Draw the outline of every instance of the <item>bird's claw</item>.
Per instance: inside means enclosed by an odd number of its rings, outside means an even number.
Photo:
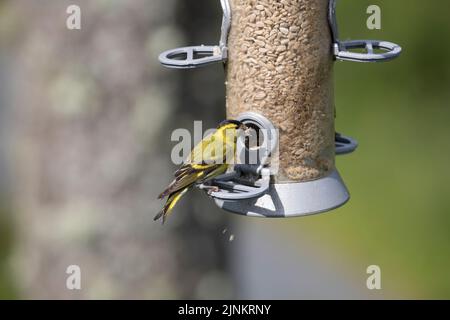
[[[219,187],[215,186],[209,186],[204,190],[207,190],[207,194],[209,195],[213,195],[211,194],[216,193],[220,191]]]

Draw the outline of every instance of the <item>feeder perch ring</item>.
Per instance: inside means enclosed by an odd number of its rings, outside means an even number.
[[[220,190],[209,194],[212,198],[220,200],[233,201],[245,200],[257,198],[263,196],[269,190],[270,184],[270,169],[266,168],[261,168],[260,173],[260,178],[254,182],[250,182],[243,179],[241,175],[249,167],[240,167],[239,165],[234,169],[235,171],[216,178],[207,185],[203,184],[199,186],[200,189],[204,189],[209,186],[217,187]]]
[[[268,157],[277,150],[279,139],[278,132],[273,124],[265,117],[257,113],[253,112],[247,112],[238,116],[237,120],[242,122],[248,126],[252,126],[259,129],[263,135],[264,144],[257,149],[260,154],[262,152],[264,156],[261,159],[261,164],[265,165]]]
[[[369,40],[340,41],[336,13],[337,0],[329,0],[329,11],[328,16],[329,24],[331,29],[333,45],[333,52],[335,59],[344,61],[363,62],[385,62],[396,58],[402,53],[402,48],[397,44],[385,41]],[[355,52],[349,51],[353,49],[365,49],[366,53]],[[375,53],[375,50],[383,51],[379,53]]]
[[[208,45],[192,46],[173,49],[160,53],[159,60],[162,65],[169,68],[180,69],[191,69],[215,63],[225,62],[228,57],[228,52],[227,43],[229,31],[231,27],[231,10],[229,0],[220,0],[223,13],[221,31],[221,35],[219,45],[212,46]]]
[[[346,155],[354,152],[358,147],[358,143],[355,139],[348,136],[345,136],[339,133],[336,133],[335,140],[335,145],[336,155]]]

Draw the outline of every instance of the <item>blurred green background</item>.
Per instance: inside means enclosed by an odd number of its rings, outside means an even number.
[[[334,261],[345,261],[345,268],[352,268],[345,276],[364,290],[367,266],[374,264],[382,268],[382,294],[367,292],[360,298],[403,298],[450,299],[450,169],[450,105],[450,44],[446,40],[450,38],[449,3],[441,1],[396,0],[398,1],[340,1],[338,10],[341,39],[376,39],[396,42],[404,48],[400,59],[381,64],[362,64],[337,61],[335,71],[336,87],[337,131],[357,138],[360,146],[356,153],[338,158],[337,165],[352,195],[351,202],[331,214],[281,221],[253,220],[241,217],[228,217],[225,224],[258,226],[279,235],[290,232],[298,237],[290,254],[296,255],[295,246],[304,246],[306,242],[313,247],[327,248],[324,254]],[[209,71],[181,72],[173,71],[167,81],[177,83],[178,89],[173,91],[180,96],[177,106],[168,109],[168,114],[178,114],[180,119],[175,122],[163,121],[167,127],[151,133],[166,140],[171,129],[181,126],[190,128],[191,120],[206,118],[213,127],[223,113],[223,99],[222,74],[220,68],[212,67]],[[156,53],[175,45],[181,46],[207,40],[213,41],[217,38],[219,9],[204,0],[189,6],[185,0],[169,2],[177,14],[167,21],[144,24],[144,28],[162,28],[157,37],[146,38],[160,41],[156,46],[144,45],[149,61],[156,60]],[[10,192],[21,192],[21,188],[9,188],[8,169],[5,165],[5,186],[0,211],[0,298],[41,297],[61,297],[56,294],[28,293],[18,271],[15,251],[21,245],[20,218],[20,211],[14,203],[21,195],[11,196]],[[12,56],[20,42],[33,41],[23,35],[32,27],[21,15],[30,13],[20,8],[27,6],[27,1],[19,1],[19,5],[11,5],[12,1],[0,1],[1,56]],[[235,248],[230,249],[228,243],[217,259],[220,268],[231,277],[215,277],[209,285],[230,283],[232,294],[223,297],[241,297],[239,290],[233,283],[240,268],[230,268],[231,261],[236,261]],[[382,30],[367,30],[366,25],[366,8],[373,3],[382,8]],[[145,158],[149,166],[168,173],[174,168],[162,165],[170,151],[170,144],[150,142],[152,147],[157,146],[162,148],[158,158]],[[98,0],[101,9],[89,6],[113,19],[122,10],[133,10],[132,3],[125,8]],[[178,243],[191,232],[203,226],[174,226],[171,232],[179,234]],[[195,202],[187,207],[192,212],[203,210],[210,202],[196,195]],[[155,292],[141,297],[191,297],[189,290],[181,294]],[[215,227],[212,238],[219,237],[223,223]],[[9,119],[10,113],[2,111],[3,123],[13,121]],[[199,264],[204,264],[208,257],[192,262],[193,269]],[[295,292],[285,298],[309,297],[306,293],[296,296]],[[7,63],[9,68],[3,68],[0,72],[21,67]],[[152,61],[141,68],[158,68]],[[138,1],[137,8],[145,8],[146,1]],[[3,109],[14,104],[1,100]],[[1,86],[10,81],[3,73]],[[121,21],[123,29],[134,20]],[[87,29],[100,28],[101,20]],[[186,106],[196,104],[196,108],[190,113]],[[51,8],[51,1],[45,1],[45,10]],[[179,33],[167,29],[176,24]],[[155,183],[166,183],[162,175]],[[167,71],[155,69],[166,78]],[[244,245],[238,240],[232,246]],[[86,297],[105,297],[93,294]],[[157,202],[149,208],[158,208]],[[126,293],[111,296],[124,297]],[[156,194],[157,190],[151,190],[150,195]],[[212,8],[214,15],[205,8]],[[10,149],[1,148],[6,154]],[[194,20],[189,14],[197,14]],[[142,217],[149,215],[143,210]],[[152,9],[159,9],[154,3]]]
[[[302,230],[312,229],[330,239],[336,246],[335,250],[349,252],[354,259],[365,265],[378,264],[383,270],[385,290],[392,289],[392,298],[399,294],[412,298],[450,298],[450,204],[449,193],[450,171],[448,167],[450,160],[450,103],[450,47],[445,40],[450,38],[450,24],[446,13],[450,8],[450,4],[442,2],[396,1],[341,1],[338,11],[342,39],[376,39],[392,41],[401,45],[404,49],[401,58],[386,64],[372,64],[336,63],[336,102],[338,110],[337,128],[357,138],[361,146],[356,153],[348,157],[338,158],[338,166],[352,194],[351,202],[335,214],[322,216],[297,222]],[[371,31],[364,27],[366,17],[365,10],[369,4],[378,4],[382,9],[382,31]]]

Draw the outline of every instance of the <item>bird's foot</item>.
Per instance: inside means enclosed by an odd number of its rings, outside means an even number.
[[[208,195],[212,195],[210,194],[218,192],[220,191],[220,188],[217,186],[206,186],[205,185],[204,190],[207,191]]]

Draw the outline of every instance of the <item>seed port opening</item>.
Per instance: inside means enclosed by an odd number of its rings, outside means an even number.
[[[248,112],[240,115],[237,119],[245,124],[250,130],[250,136],[245,140],[244,145],[245,161],[241,163],[249,164],[264,165],[268,164],[270,157],[276,149],[278,145],[278,132],[270,121],[260,114],[253,112]],[[238,155],[242,157],[242,154]]]
[[[245,145],[247,150],[254,151],[259,150],[263,145],[264,147],[265,138],[262,127],[254,123],[250,123],[244,121],[244,123],[247,127],[249,130],[248,129],[248,134],[245,139]]]

